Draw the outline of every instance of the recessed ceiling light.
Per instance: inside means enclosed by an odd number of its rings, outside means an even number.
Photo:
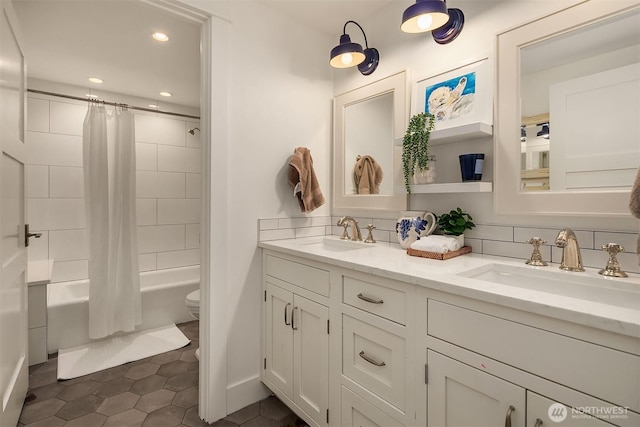
[[[159,109],[159,106],[155,104],[149,104],[148,106],[151,108]]]
[[[159,95],[166,97],[171,97],[172,95],[172,93],[164,91],[159,93],[161,94]]]
[[[103,80],[99,78],[95,77],[91,77],[87,79],[90,81],[90,82],[99,84],[103,83]]]
[[[166,34],[159,32],[157,32],[152,35],[152,37],[156,40],[161,42],[165,42],[169,40],[169,38]]]
[[[97,95],[91,94],[85,94],[85,96],[92,99],[96,99],[99,98]]]

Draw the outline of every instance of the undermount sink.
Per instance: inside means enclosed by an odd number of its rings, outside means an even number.
[[[640,310],[640,284],[619,279],[589,276],[588,273],[581,273],[561,271],[554,267],[547,267],[548,270],[530,267],[523,267],[494,263],[472,269],[459,274],[459,276],[531,290],[611,305],[619,307]]]
[[[371,248],[373,244],[365,243],[361,241],[343,240],[336,236],[325,236],[322,241],[306,244],[309,245],[319,245],[325,250],[342,252],[347,251],[361,249]]]

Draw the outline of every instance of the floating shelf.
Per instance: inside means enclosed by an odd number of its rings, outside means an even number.
[[[468,124],[445,129],[432,131],[429,141],[429,145],[436,145],[460,141],[469,140],[482,137],[491,136],[493,133],[493,126],[483,122],[476,122]],[[403,137],[395,138],[395,144],[401,146],[403,142]]]
[[[488,192],[492,192],[492,182],[478,181],[472,181],[474,182],[452,183],[440,183],[417,185],[411,185],[411,194],[424,194],[431,193],[429,194],[448,193],[469,193]],[[403,186],[396,189],[396,193],[403,194],[406,190]]]

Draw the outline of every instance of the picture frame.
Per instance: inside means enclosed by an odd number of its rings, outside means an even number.
[[[413,92],[412,115],[424,112],[432,113],[436,118],[434,130],[441,130],[474,123],[493,124],[493,76],[490,64],[489,58],[485,57],[459,67],[417,79],[413,86]]]

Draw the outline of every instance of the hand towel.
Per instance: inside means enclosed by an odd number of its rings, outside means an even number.
[[[637,174],[636,178],[632,187],[629,206],[631,212],[635,217],[640,219],[640,167]],[[637,239],[637,245],[636,252],[638,256],[638,262],[640,266],[640,233]]]
[[[428,235],[430,236],[421,237],[410,245],[412,249],[438,253],[444,253],[460,249],[460,243],[454,238],[441,235]]]
[[[294,195],[297,199],[302,212],[308,213],[316,209],[325,203],[313,166],[313,162],[309,148],[305,147],[297,147],[289,162],[288,182],[294,187]]]
[[[379,164],[369,155],[362,156],[358,155],[356,161],[353,173],[357,191],[357,194],[379,194],[380,188],[379,188],[383,178],[383,173]]]

